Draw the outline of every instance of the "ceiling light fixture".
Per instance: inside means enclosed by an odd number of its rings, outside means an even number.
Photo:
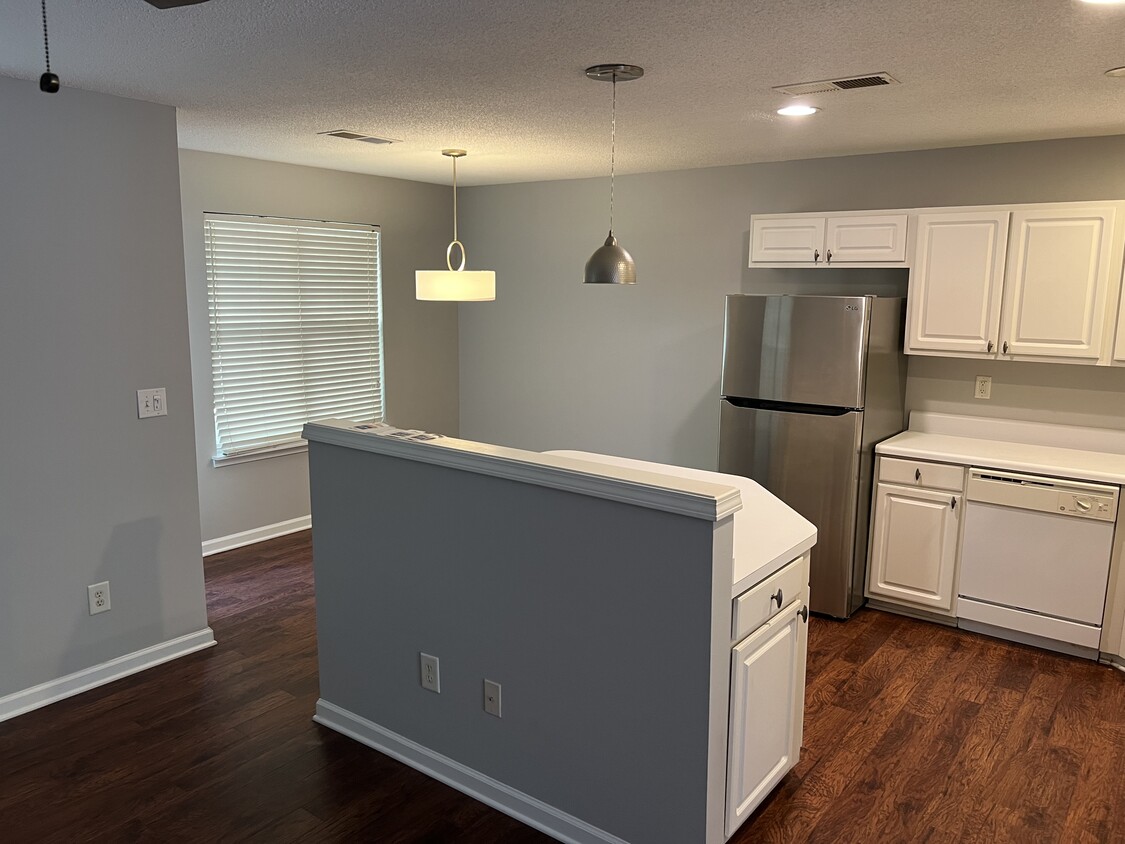
[[[809,116],[818,112],[820,108],[803,105],[793,105],[778,109],[777,114],[784,116]]]
[[[1125,0],[1081,0],[1083,2],[1094,5],[1120,5],[1125,2]]]
[[[1125,66],[1110,69],[1104,72],[1107,77],[1119,78],[1125,77]]]
[[[584,284],[636,284],[636,269],[632,256],[619,245],[613,233],[616,114],[616,82],[621,81],[630,81],[640,78],[644,72],[640,66],[620,64],[593,65],[585,70],[586,76],[594,81],[611,81],[613,90],[611,120],[611,169],[609,233],[604,244],[595,251],[585,265]]]
[[[453,160],[453,238],[446,250],[447,270],[416,270],[416,299],[427,301],[493,301],[495,297],[495,272],[489,270],[465,271],[466,255],[465,248],[458,238],[457,213],[457,191],[456,160],[468,154],[462,149],[444,149],[441,153]],[[460,249],[460,266],[455,270],[452,266],[452,253],[455,246]]]

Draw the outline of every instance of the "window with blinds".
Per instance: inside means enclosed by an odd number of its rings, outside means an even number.
[[[379,231],[375,226],[207,213],[204,218],[206,270],[209,303],[216,440],[215,464],[291,450],[302,444],[301,431],[305,421],[334,417],[368,421],[383,420],[380,248]]]

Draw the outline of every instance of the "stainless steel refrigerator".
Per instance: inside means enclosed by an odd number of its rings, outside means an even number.
[[[810,608],[816,612],[845,619],[863,604],[867,543],[875,443],[903,429],[906,363],[902,351],[903,299],[854,296],[729,295],[726,301],[725,335],[721,393],[719,471],[750,477],[817,525],[818,538],[811,557]]]

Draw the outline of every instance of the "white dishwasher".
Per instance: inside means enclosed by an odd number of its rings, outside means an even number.
[[[1032,637],[1033,644],[1046,640],[1096,650],[1099,646],[1118,501],[1119,487],[1017,473],[973,468],[968,479],[957,608],[960,626],[975,630],[974,622],[987,632],[1012,631]]]

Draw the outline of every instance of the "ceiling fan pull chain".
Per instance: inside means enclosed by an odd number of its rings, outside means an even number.
[[[41,75],[39,82],[39,87],[42,92],[49,93],[56,93],[60,87],[59,77],[55,74],[51,72],[50,63],[48,30],[46,8],[46,0],[41,0],[41,10],[43,29],[46,72]]]

